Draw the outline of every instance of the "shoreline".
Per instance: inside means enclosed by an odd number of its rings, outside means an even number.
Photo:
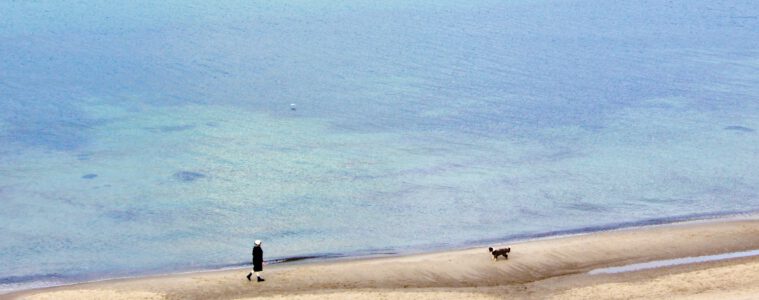
[[[414,248],[408,248],[404,250],[364,250],[342,253],[319,253],[293,256],[275,257],[267,261],[268,265],[292,264],[304,264],[327,262],[333,262],[390,257],[394,257],[463,250],[485,246],[491,244],[520,243],[550,239],[622,230],[633,230],[643,228],[699,222],[720,222],[745,218],[750,219],[759,219],[759,209],[755,210],[737,211],[728,211],[669,216],[660,218],[653,218],[600,225],[595,225],[562,230],[533,233],[513,234],[497,238],[474,240],[452,245],[431,244]],[[0,290],[0,296],[13,294],[27,291],[117,280],[125,280],[142,278],[225,271],[245,269],[249,263],[242,262],[233,264],[210,266],[181,270],[137,272],[129,274],[98,277],[97,275],[89,276],[84,275],[72,278],[85,278],[71,281],[63,280],[49,284],[35,284],[45,280],[36,281],[18,282],[23,288]],[[29,283],[25,287],[24,283]]]
[[[266,269],[267,277],[272,276],[272,283],[267,282],[265,294],[272,296],[299,293],[305,290],[315,292],[337,288],[351,291],[359,289],[411,289],[438,288],[507,287],[528,284],[569,275],[581,276],[592,269],[666,259],[759,249],[759,229],[759,216],[750,212],[715,218],[691,220],[665,224],[619,228],[605,231],[546,237],[507,242],[514,248],[509,260],[492,264],[482,245],[470,245],[468,249],[430,251],[422,253],[363,257],[345,257],[316,261],[310,260],[271,264]],[[246,287],[241,275],[246,267],[220,270],[211,270],[122,278],[11,292],[0,297],[14,298],[95,288],[110,290],[142,291],[170,296],[180,294],[185,298],[200,297],[209,293],[219,298],[228,298],[232,295],[245,296],[248,289],[265,286]],[[222,286],[207,286],[199,291],[186,291],[175,287],[198,286],[191,278],[213,279]],[[547,254],[548,262],[531,257],[533,252]],[[583,241],[590,241],[589,254],[574,248],[583,248]],[[399,278],[379,276],[375,272],[401,274]],[[312,278],[299,278],[292,273],[312,273]],[[629,252],[625,249],[648,246],[652,249]],[[225,282],[234,286],[234,293],[223,293],[230,288],[223,286]],[[474,278],[456,278],[456,270]],[[486,279],[494,275],[511,275],[505,279]],[[605,245],[613,242],[623,244],[627,243],[629,247]],[[690,239],[679,237],[678,233],[688,232]],[[319,273],[330,274],[328,279],[320,279]],[[450,268],[442,268],[429,261],[435,261]],[[706,262],[697,265],[720,264],[725,262]],[[466,262],[461,267],[450,261]],[[539,267],[545,264],[552,265],[547,270]],[[424,280],[419,280],[415,275],[423,274]],[[376,270],[368,275],[363,270]],[[670,240],[662,240],[662,235],[670,237]],[[163,282],[158,286],[147,282]],[[694,265],[673,268],[694,268]],[[744,258],[751,262],[759,258]],[[290,279],[282,280],[283,273]],[[660,272],[656,269],[642,272]],[[746,227],[751,234],[745,234]]]

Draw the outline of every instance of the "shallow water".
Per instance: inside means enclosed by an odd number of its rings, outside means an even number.
[[[750,251],[730,252],[721,254],[692,257],[688,257],[664,260],[659,260],[642,263],[626,265],[622,266],[596,269],[587,272],[591,275],[606,274],[613,274],[627,272],[631,272],[656,268],[677,266],[679,265],[699,263],[747,257],[758,256],[759,254],[759,250],[748,250]]]
[[[759,46],[759,5],[754,1],[635,1],[521,1],[428,2],[424,3],[351,1],[220,2],[169,1],[104,4],[93,1],[0,2],[0,285],[6,287],[245,264],[253,239],[263,239],[268,257],[371,254],[465,245],[473,242],[608,228],[759,209]]]

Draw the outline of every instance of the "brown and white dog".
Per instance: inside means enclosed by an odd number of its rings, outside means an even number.
[[[511,250],[510,247],[498,249],[495,249],[495,250],[491,247],[488,248],[489,252],[493,255],[493,260],[496,261],[499,255],[500,256],[504,256],[505,259],[508,259],[508,254]]]

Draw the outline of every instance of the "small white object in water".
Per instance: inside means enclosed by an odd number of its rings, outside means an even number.
[[[296,111],[296,105],[295,103],[291,103],[290,105],[290,109],[294,111],[295,109]]]

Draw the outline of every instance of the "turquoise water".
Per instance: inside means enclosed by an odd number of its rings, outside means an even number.
[[[263,239],[268,258],[394,253],[470,245],[474,243],[759,210],[759,40],[759,4],[754,1],[552,1],[524,0],[448,2],[296,1],[182,1],[107,3],[96,1],[0,1],[0,255],[0,290],[110,277],[241,265],[248,261],[252,240]]]

